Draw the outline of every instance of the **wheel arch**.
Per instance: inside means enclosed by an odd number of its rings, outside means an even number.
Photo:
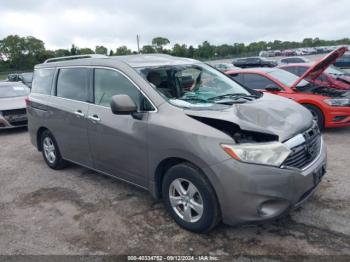
[[[45,130],[48,130],[48,128],[42,126],[42,127],[39,128],[36,135],[36,141],[37,147],[39,151],[42,151],[41,138],[42,135]]]

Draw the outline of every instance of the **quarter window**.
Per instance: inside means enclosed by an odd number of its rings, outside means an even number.
[[[89,87],[89,68],[70,68],[68,69],[60,69],[57,82],[57,96],[59,97],[76,100],[86,102],[88,101],[89,91],[88,93]]]
[[[55,70],[53,69],[37,69],[36,71],[35,69],[34,75],[31,92],[34,93],[44,94],[48,95],[52,93],[51,92],[52,82]]]
[[[150,103],[136,87],[122,74],[114,70],[106,69],[102,69],[96,68],[94,75],[94,92],[95,104],[108,107],[110,106],[111,99],[114,95],[118,95],[122,94],[129,95],[130,97],[135,103],[140,111],[150,111],[154,109]]]

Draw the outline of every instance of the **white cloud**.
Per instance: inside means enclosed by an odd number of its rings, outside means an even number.
[[[172,44],[177,43],[183,43],[196,45],[206,40],[216,44],[264,40],[266,41],[278,39],[299,41],[306,37],[319,37],[325,39],[333,39],[345,37],[349,37],[348,33],[350,1],[344,0],[335,1],[319,0],[300,1],[272,0],[239,1],[225,0],[207,1],[191,0],[155,0],[149,1],[125,0],[87,0],[83,1],[73,0],[2,0],[0,4],[0,39],[10,34],[32,35],[43,40],[48,48],[68,48],[73,43],[81,47],[89,47],[93,48],[97,45],[104,45],[113,49],[124,44],[136,50],[136,34],[140,34],[142,44],[150,44],[152,37],[161,36],[169,38]]]

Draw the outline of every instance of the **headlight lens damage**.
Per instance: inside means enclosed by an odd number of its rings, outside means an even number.
[[[329,105],[332,106],[349,106],[350,104],[350,99],[348,98],[331,98],[329,99],[325,99],[324,102]]]
[[[285,160],[292,151],[280,142],[269,142],[267,143],[251,143],[232,145],[225,144],[221,144],[221,146],[224,150],[228,154],[235,159],[243,162],[268,165],[276,166],[280,166]]]

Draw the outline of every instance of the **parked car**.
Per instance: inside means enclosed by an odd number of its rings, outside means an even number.
[[[25,98],[29,95],[29,90],[26,86],[21,83],[13,82],[0,82],[0,129],[7,129],[27,126],[27,120]]]
[[[307,79],[308,81],[320,86],[324,86],[332,88],[348,90],[350,89],[350,75],[347,73],[331,65],[321,74],[317,78],[313,79]],[[296,75],[300,77],[314,64],[311,63],[305,63],[301,64],[291,64],[277,66],[280,68]]]
[[[219,70],[223,72],[230,70],[236,69],[238,68],[233,65],[234,64],[228,63],[217,63],[219,64],[214,64],[214,67]]]
[[[304,57],[296,56],[294,57],[290,57],[284,58],[280,60],[280,64],[284,64],[297,63],[308,63],[309,61],[310,60]]]
[[[315,79],[339,57],[345,52],[346,48],[339,48],[328,55],[311,67],[300,77],[281,69],[277,68],[269,69],[263,68],[227,71],[227,74],[239,83],[252,89],[268,92],[292,99],[306,107],[312,113],[320,128],[337,127],[350,126],[350,92],[343,90],[339,90],[323,86],[319,86],[304,79]]]
[[[31,88],[32,83],[33,73],[31,72],[27,72],[29,73],[18,73],[8,74],[7,77],[7,81],[12,82],[21,82],[30,88]]]
[[[283,56],[293,56],[297,55],[296,51],[289,49],[285,50],[283,50],[282,53]]]
[[[272,60],[269,60],[265,58],[261,57],[248,57],[246,58],[240,58],[234,61],[233,60],[233,65],[237,67],[243,68],[260,67],[273,67],[277,66],[277,62]]]
[[[347,53],[345,54],[341,57],[335,61],[334,66],[341,68],[350,68],[350,53]]]
[[[115,177],[149,190],[155,198],[163,198],[167,210],[179,225],[194,232],[207,232],[220,221],[232,225],[276,218],[304,202],[314,191],[325,173],[326,153],[320,133],[310,113],[303,107],[291,100],[245,88],[217,70],[196,60],[157,54],[96,58],[92,55],[87,58],[65,60],[61,58],[49,60],[35,67],[32,91],[28,99],[29,132],[32,143],[41,151],[48,166],[54,169],[64,168],[67,160]]]
[[[33,74],[32,72],[28,73],[22,73],[20,76],[20,78],[23,83],[24,84],[30,88],[31,88],[32,84]]]

